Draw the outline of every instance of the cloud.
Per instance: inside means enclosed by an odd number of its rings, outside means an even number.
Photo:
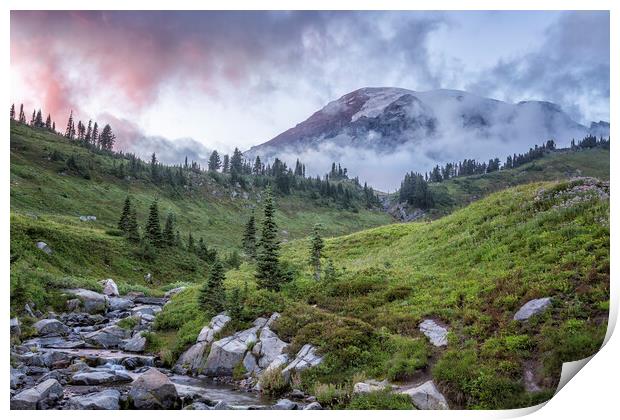
[[[479,93],[510,100],[537,99],[558,103],[575,118],[582,121],[588,118],[609,120],[610,68],[610,42],[609,11],[579,11],[577,12],[564,12],[555,23],[549,26],[539,48],[508,60],[502,60],[489,70],[482,73],[477,81],[470,84],[467,88]]]

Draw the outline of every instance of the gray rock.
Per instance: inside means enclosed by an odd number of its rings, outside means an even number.
[[[224,401],[218,401],[216,405],[212,408],[215,410],[231,410],[232,408]]]
[[[127,298],[117,297],[113,297],[109,298],[109,310],[112,311],[124,311],[130,309],[134,304],[132,300]]]
[[[75,311],[79,309],[81,303],[79,299],[75,298],[74,299],[70,299],[66,301],[66,306],[68,311]]]
[[[448,330],[438,324],[433,320],[429,319],[425,319],[419,326],[420,331],[426,336],[433,345],[437,347],[444,346],[448,344],[447,338]]]
[[[214,342],[211,346],[211,350],[207,358],[206,365],[205,374],[209,376],[230,376],[235,366],[242,362],[248,347],[257,341],[257,335],[258,327],[255,327],[239,332],[233,335]]]
[[[79,215],[79,220],[83,222],[88,222],[95,221],[97,220],[96,216],[90,215],[81,215],[80,217]]]
[[[353,394],[367,394],[372,392],[381,391],[385,389],[391,388],[387,381],[380,382],[372,379],[364,382],[360,382],[355,384],[353,388]]]
[[[449,409],[448,403],[443,395],[438,390],[432,380],[426,382],[419,386],[400,392],[409,396],[412,402],[418,409],[425,410],[442,410]]]
[[[168,291],[164,294],[164,298],[166,299],[170,299],[177,294],[186,289],[186,287],[182,286],[180,287],[174,288]]]
[[[59,382],[53,379],[49,379],[39,384],[34,387],[23,391],[11,398],[11,409],[21,410],[23,409],[32,410],[40,408],[41,404],[47,400],[51,400],[53,401],[59,399],[63,394],[63,389]]]
[[[279,399],[275,405],[273,405],[272,409],[279,410],[296,410],[298,407],[297,403],[287,399]]]
[[[316,402],[313,402],[304,407],[304,410],[321,410],[323,409],[320,403]]]
[[[251,352],[247,352],[243,360],[243,364],[244,368],[247,373],[251,373],[255,371],[258,366],[256,358]]]
[[[207,342],[209,343],[213,341],[215,335],[221,331],[228,323],[231,319],[227,314],[221,313],[212,318],[208,326],[203,327],[198,336],[197,342]]]
[[[127,382],[131,382],[132,378],[127,373],[120,371],[105,371],[96,371],[78,372],[71,377],[71,383],[75,385],[93,385],[110,384]]]
[[[300,349],[295,358],[287,367],[283,369],[282,373],[286,381],[289,382],[291,378],[291,374],[296,372],[300,372],[306,369],[316,366],[322,362],[324,359],[316,354],[316,348],[310,344],[306,344]]]
[[[139,409],[170,409],[175,407],[178,397],[177,391],[175,386],[166,375],[154,368],[149,368],[146,372],[142,374],[133,381],[129,394],[134,406]]]
[[[277,312],[274,312],[270,317],[265,325],[266,328],[271,328],[271,327],[275,321],[277,321],[281,316],[281,314]]]
[[[527,320],[531,317],[540,313],[546,310],[551,304],[551,297],[544,297],[546,298],[535,299],[529,301],[520,308],[514,316],[513,320],[523,321]]]
[[[107,296],[119,296],[119,293],[118,288],[116,284],[113,279],[106,279],[101,281],[101,282],[103,286],[103,294]]]
[[[194,374],[201,374],[206,367],[206,356],[205,351],[209,348],[209,344],[206,342],[200,342],[193,345],[180,356],[173,369],[176,373],[183,374],[191,373]]]
[[[84,289],[71,289],[66,292],[72,295],[79,299],[85,311],[92,314],[101,313],[105,313],[107,309],[108,305],[108,299],[105,295],[92,291]]]
[[[20,336],[21,332],[20,323],[18,318],[11,318],[10,321],[10,335],[13,336]]]
[[[184,407],[183,410],[212,410],[213,408],[208,405],[207,404],[202,402],[196,401],[189,405]]]
[[[134,334],[132,338],[124,342],[120,347],[126,351],[135,352],[143,352],[145,348],[146,344],[146,338],[141,335],[143,334],[139,332]]]
[[[102,348],[108,348],[117,347],[121,342],[129,337],[130,332],[116,325],[112,325],[84,335],[85,341],[90,344]]]
[[[139,296],[134,299],[135,303],[139,303],[149,305],[163,306],[166,303],[167,299],[162,297],[153,297]]]
[[[137,306],[132,309],[132,313],[139,316],[148,315],[154,316],[159,312],[161,311],[161,307],[154,305],[139,305],[141,306]],[[135,299],[134,302],[136,301]]]
[[[53,253],[52,249],[44,242],[41,241],[36,243],[36,247],[47,254],[50,255]]]
[[[51,336],[49,335],[60,336],[67,335],[70,331],[68,327],[58,320],[56,319],[43,319],[33,324],[33,326],[37,332],[38,335],[45,336]]]
[[[24,383],[26,375],[21,371],[13,368],[12,366],[10,369],[10,387],[11,389],[15,389],[22,385]]]
[[[259,337],[260,343],[261,342],[259,355],[260,357],[258,363],[259,367],[264,368],[268,367],[277,357],[284,353],[284,351],[288,344],[280,339],[276,334],[267,327],[266,327],[261,330]]]
[[[120,409],[119,403],[120,395],[121,395],[119,391],[114,389],[107,389],[102,391],[90,394],[75,396],[69,399],[68,404],[68,408],[74,410],[116,410]]]

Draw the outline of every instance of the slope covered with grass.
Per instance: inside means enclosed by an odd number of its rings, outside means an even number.
[[[608,184],[584,179],[567,182],[531,184],[496,193],[437,221],[385,226],[326,240],[325,258],[333,261],[337,274],[316,282],[308,264],[309,240],[295,241],[284,246],[282,257],[295,271],[294,280],[277,293],[255,290],[251,263],[228,273],[227,288],[248,284],[244,320],[276,310],[284,312],[275,328],[280,336],[291,343],[291,354],[308,342],[318,346],[326,357],[325,363],[302,374],[301,385],[311,391],[319,387],[337,390],[362,377],[386,378],[395,383],[409,383],[432,377],[449,398],[452,407],[479,408],[502,408],[526,406],[550,397],[558,380],[562,362],[587,357],[599,348],[605,333],[609,300],[609,217]],[[161,334],[184,328],[187,343],[196,337],[202,320],[192,325],[191,313],[199,313],[192,288],[175,298],[159,317]],[[447,349],[432,348],[418,330],[419,323],[428,317],[445,324],[450,332]],[[512,320],[517,309],[528,300],[548,296],[553,299],[553,308],[525,323]],[[531,370],[542,391],[526,392],[524,370]]]

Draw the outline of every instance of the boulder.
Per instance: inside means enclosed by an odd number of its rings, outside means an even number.
[[[276,320],[277,321],[281,316],[281,314],[277,312],[274,312],[270,317],[267,322],[266,321],[265,327],[270,328]]]
[[[10,369],[10,387],[11,389],[15,389],[22,385],[25,379],[25,375],[22,371],[15,369],[12,366]]]
[[[215,335],[221,331],[228,323],[232,319],[227,315],[222,313],[213,317],[210,322],[207,326],[203,327],[198,336],[197,342],[207,342],[209,343],[213,341]]]
[[[119,401],[121,393],[115,389],[107,389],[105,390],[85,395],[80,395],[70,398],[68,402],[68,408],[74,410],[120,410]]]
[[[142,332],[137,332],[139,333],[134,334],[132,338],[128,340],[121,344],[121,348],[126,351],[133,352],[143,352],[145,348],[146,344],[146,338],[142,336]]]
[[[129,337],[130,332],[116,325],[112,325],[84,335],[84,338],[86,342],[99,348],[108,348],[117,347],[121,342]]]
[[[430,380],[421,385],[401,392],[401,393],[409,396],[412,402],[418,409],[425,410],[442,410],[449,409],[448,403],[443,395],[438,390],[432,380]]]
[[[248,373],[252,373],[258,366],[258,364],[256,358],[251,352],[247,352],[242,362],[245,370]]]
[[[258,341],[256,335],[259,327],[252,327],[252,328],[239,332],[233,335],[214,342],[211,346],[211,350],[206,361],[206,368],[204,374],[211,376],[231,376],[233,370],[243,359],[248,348]]]
[[[448,333],[447,329],[441,326],[433,320],[429,319],[425,319],[419,326],[420,331],[425,335],[434,346],[438,347],[442,346],[446,346],[448,343],[447,337]]]
[[[360,382],[355,384],[353,388],[353,394],[367,394],[372,392],[381,391],[385,389],[391,388],[387,381],[381,381],[381,382],[371,379],[364,382]]]
[[[50,255],[53,253],[52,249],[44,242],[41,241],[36,243],[36,247],[47,254]]]
[[[21,330],[20,325],[21,325],[18,318],[11,318],[10,321],[10,335],[13,336],[20,336],[21,334]]]
[[[25,390],[11,398],[10,408],[19,410],[23,409],[32,410],[39,408],[41,408],[41,404],[48,400],[54,401],[60,398],[63,394],[63,388],[57,380],[53,379],[48,379],[32,388]]]
[[[149,368],[146,372],[142,374],[133,381],[129,392],[129,396],[135,408],[140,409],[170,409],[175,407],[178,397],[176,388],[167,376],[155,368]]]
[[[119,296],[119,293],[118,288],[116,284],[113,279],[106,279],[99,282],[102,284],[103,288],[103,294],[107,296]]]
[[[132,309],[132,314],[140,316],[147,315],[155,316],[157,313],[161,311],[161,307],[154,305],[139,305],[141,306],[137,306]],[[136,300],[133,301],[136,302]]]
[[[213,410],[231,410],[232,408],[224,401],[218,401],[213,408]]]
[[[268,366],[279,356],[284,353],[284,351],[288,344],[280,339],[276,334],[267,327],[266,327],[261,330],[259,337],[260,343],[259,359],[258,362],[259,367],[264,368]]]
[[[33,324],[33,326],[37,332],[38,335],[45,336],[62,336],[66,335],[70,332],[69,328],[57,319],[43,319]]]
[[[291,377],[291,373],[300,372],[306,369],[316,366],[322,362],[324,359],[316,354],[316,348],[310,344],[306,344],[300,349],[295,358],[287,367],[283,369],[282,373],[286,381],[289,382]]]
[[[529,301],[520,308],[514,316],[513,320],[523,321],[527,320],[533,316],[543,312],[551,305],[551,297],[544,297],[546,298],[535,299]]]
[[[134,302],[149,305],[153,305],[162,306],[166,303],[167,299],[159,297],[153,297],[139,296],[134,298]]]
[[[201,374],[206,367],[206,356],[205,352],[209,347],[208,342],[200,342],[193,345],[180,356],[173,369],[177,374],[188,374],[186,373]]]
[[[127,382],[131,382],[132,378],[127,373],[120,371],[99,370],[95,371],[78,372],[71,377],[71,383],[75,385],[92,385],[111,384]]]
[[[134,303],[131,299],[119,297],[112,297],[110,298],[109,299],[109,311],[125,311],[130,309],[134,304]]]
[[[313,402],[304,407],[304,410],[321,410],[323,409],[320,403],[316,402]]]
[[[90,215],[81,215],[80,217],[79,215],[79,220],[83,222],[88,222],[95,221],[97,220],[96,216]]]
[[[84,289],[71,289],[66,291],[72,295],[79,299],[85,311],[92,314],[101,313],[105,313],[108,306],[108,299],[105,295],[92,291]]]
[[[276,404],[272,406],[272,409],[279,410],[296,410],[298,407],[297,403],[287,399],[279,399]]]
[[[185,290],[186,287],[182,286],[180,287],[174,288],[168,291],[164,294],[164,298],[166,299],[170,299],[177,294],[184,290]]]

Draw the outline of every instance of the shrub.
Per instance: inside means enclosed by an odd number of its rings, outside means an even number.
[[[127,330],[131,330],[137,325],[139,321],[137,317],[131,316],[130,316],[120,320],[117,324],[119,327]]]
[[[408,395],[396,394],[386,390],[365,394],[355,395],[347,405],[345,409],[358,410],[389,410],[393,409],[404,410],[415,409]]]
[[[262,375],[260,379],[260,385],[263,393],[274,398],[282,395],[290,389],[289,385],[285,380],[282,374],[282,367],[266,370]]]
[[[331,384],[324,384],[318,383],[315,387],[314,393],[318,401],[322,406],[336,408],[347,404],[350,399],[351,395],[350,391],[343,386],[339,386]]]

